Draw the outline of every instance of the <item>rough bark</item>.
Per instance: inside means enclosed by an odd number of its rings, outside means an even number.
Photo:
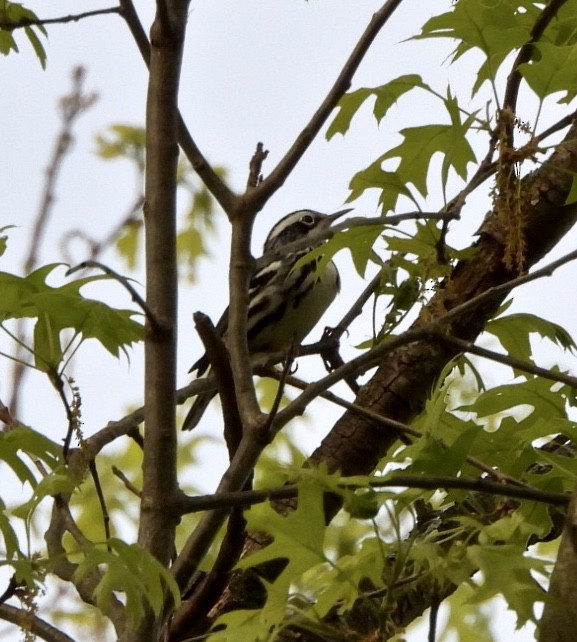
[[[177,495],[175,407],[177,304],[176,229],[176,200],[178,149],[178,89],[187,16],[188,2],[177,0],[158,0],[156,16],[151,29],[150,72],[147,99],[146,127],[147,131],[145,185],[145,203],[147,314],[145,352],[145,430],[143,460],[143,482],[138,540],[140,545],[168,567],[174,551],[166,542],[173,542],[179,516],[174,507]],[[127,631],[124,637],[125,642],[156,640],[161,623],[152,613],[147,613],[136,630]]]
[[[574,580],[577,576],[577,493],[574,492],[566,517],[557,559],[553,572],[544,611],[540,624],[539,642],[573,642],[576,636],[577,626],[577,584]]]
[[[524,259],[527,270],[544,257],[573,226],[577,218],[577,207],[564,205],[571,186],[572,174],[577,172],[577,127],[575,123],[549,160],[523,179],[521,193],[526,246]],[[422,410],[429,393],[441,371],[456,353],[439,342],[423,341],[404,346],[387,355],[370,381],[360,390],[355,403],[389,418],[409,424]],[[452,273],[417,319],[414,326],[422,326],[441,317],[447,312],[496,286],[506,283],[518,275],[505,267],[503,259],[507,241],[506,213],[490,212],[480,230],[473,258],[458,263]],[[312,465],[326,462],[331,470],[341,470],[344,475],[369,474],[398,438],[396,431],[386,429],[351,411],[346,411],[309,460]],[[254,597],[263,593],[255,588],[254,572],[234,573],[228,587],[212,610],[211,621],[227,610],[240,608],[255,608]],[[446,326],[451,335],[473,342],[506,295],[502,295],[453,320]],[[421,590],[391,618],[399,625],[406,625],[430,606],[436,591]],[[269,539],[253,533],[248,535],[245,542],[245,556],[266,545]],[[331,518],[339,506],[329,503],[327,519]],[[297,639],[306,641],[309,634],[303,632]],[[287,502],[280,510],[290,510],[291,502]]]

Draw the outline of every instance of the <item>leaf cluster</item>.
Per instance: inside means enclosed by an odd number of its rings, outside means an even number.
[[[533,353],[534,339],[546,339],[561,351],[575,351],[573,337],[559,325],[526,313],[500,314],[484,325],[485,335],[499,342],[512,379],[490,386],[471,348],[447,349],[447,366],[427,379],[427,399],[385,385],[376,396],[395,395],[410,409],[411,426],[338,398],[328,388],[341,380],[359,377],[381,362],[396,346],[449,343],[456,315],[451,300],[454,275],[476,257],[479,243],[460,250],[446,239],[461,217],[474,217],[466,207],[468,196],[492,178],[494,218],[483,223],[480,234],[503,246],[503,264],[491,268],[518,277],[528,265],[524,209],[534,202],[522,187],[529,163],[544,166],[544,140],[564,126],[562,120],[539,132],[537,124],[554,98],[563,106],[577,97],[575,64],[577,0],[560,3],[551,16],[542,1],[460,0],[426,22],[414,40],[449,39],[455,46],[449,62],[456,67],[464,58],[480,60],[471,75],[470,99],[415,72],[342,94],[326,138],[347,134],[364,105],[372,101],[375,122],[385,128],[393,110],[432,97],[443,110],[439,123],[412,109],[397,138],[351,178],[349,202],[376,190],[380,219],[351,219],[301,262],[317,258],[319,271],[342,249],[362,279],[375,272],[374,288],[364,293],[346,314],[341,335],[370,299],[372,306],[372,336],[357,346],[363,354],[316,381],[297,382],[287,367],[278,386],[267,417],[254,394],[237,449],[210,508],[193,526],[175,526],[195,501],[176,488],[157,514],[157,527],[172,535],[158,544],[142,524],[138,545],[106,533],[108,519],[95,463],[103,447],[128,434],[144,448],[143,487],[153,474],[163,483],[178,471],[163,468],[175,442],[173,426],[149,423],[144,443],[137,428],[143,417],[141,410],[85,439],[76,428],[79,408],[65,399],[69,432],[64,449],[5,415],[10,430],[0,435],[0,459],[31,493],[13,509],[0,502],[0,526],[5,552],[3,564],[13,569],[17,580],[33,588],[48,569],[76,586],[85,602],[93,602],[121,628],[168,621],[171,610],[179,616],[181,593],[206,607],[197,619],[210,640],[276,640],[289,630],[328,639],[395,638],[408,603],[435,604],[461,585],[469,607],[502,595],[521,625],[536,618],[534,605],[541,600],[548,566],[529,546],[558,534],[560,511],[547,503],[544,492],[569,493],[575,486],[577,471],[571,413],[577,403],[574,380],[559,366],[538,370]],[[50,263],[22,276],[0,272],[0,327],[17,342],[12,323],[23,318],[33,323],[33,340],[27,348],[35,366],[60,390],[72,355],[84,340],[93,339],[116,358],[144,337],[134,310],[116,309],[81,293],[89,284],[115,279],[108,274],[53,285],[59,265]],[[233,228],[231,284],[247,282],[250,275],[250,228],[257,213],[299,158],[295,155],[265,180],[259,175],[266,153],[257,147],[246,194],[238,197],[225,185],[225,174],[188,145],[189,158],[177,163],[173,190],[187,196],[174,244],[179,253],[181,276],[193,280],[197,259],[205,253],[217,211],[213,194],[225,209]],[[271,463],[263,457],[263,446],[319,396],[345,406],[353,417],[371,421],[375,432],[393,432],[390,449],[373,474],[344,477],[323,465],[301,467],[302,454],[289,442],[290,464]],[[98,153],[105,160],[127,159],[136,169],[136,204],[110,237],[130,270],[137,268],[142,244],[140,209],[146,144],[144,128],[117,124],[97,139]],[[259,608],[224,609],[218,619],[208,621],[234,566],[234,578],[256,573],[265,597]],[[225,498],[248,491],[256,464],[259,481],[295,484],[297,496],[290,505],[269,501],[242,510]],[[17,51],[12,29],[37,17],[18,5],[0,3],[0,52]],[[47,534],[49,553],[39,558],[21,542],[31,540],[31,523],[48,497],[56,507]],[[458,480],[495,481],[516,485],[534,493],[530,500],[459,488]],[[389,375],[402,388],[422,362],[409,358]],[[83,525],[98,496],[105,537]],[[527,118],[516,105],[520,86],[537,100],[536,111]],[[142,500],[141,521],[148,517],[151,500],[124,474],[125,487]],[[24,29],[43,65],[45,54],[31,25]],[[240,546],[261,536],[268,543],[243,557]],[[150,309],[144,305],[156,347],[162,334]],[[410,483],[394,491],[384,485],[401,472]],[[169,568],[158,559],[173,557],[174,542],[186,541]],[[328,503],[343,507],[327,527]],[[250,389],[250,367],[242,380],[233,361],[233,375]],[[299,397],[284,392],[291,383],[305,390]],[[88,484],[94,484],[90,501],[79,507]],[[23,541],[12,518],[23,520],[25,536]],[[80,447],[71,453],[68,445],[74,431]],[[183,568],[208,574],[182,578]],[[111,502],[115,524],[120,521],[118,503]],[[233,297],[247,298],[241,288],[230,287]],[[6,247],[5,228],[0,229],[0,252]],[[151,434],[163,448],[150,452]],[[344,433],[355,448],[355,430]],[[49,536],[61,526],[57,544]],[[139,458],[125,458],[127,470]]]

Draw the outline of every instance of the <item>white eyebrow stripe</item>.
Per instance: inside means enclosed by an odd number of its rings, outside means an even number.
[[[319,215],[319,213],[312,210],[298,210],[287,215],[280,219],[270,231],[265,244],[272,238],[279,236],[287,227],[289,227],[300,219],[302,215],[308,213],[314,215]]]

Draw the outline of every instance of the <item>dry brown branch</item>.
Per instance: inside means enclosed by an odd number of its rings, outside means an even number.
[[[59,109],[61,121],[61,129],[57,135],[53,150],[46,171],[46,176],[38,210],[32,229],[29,245],[23,265],[24,274],[28,274],[34,270],[38,263],[38,258],[45,235],[53,213],[56,200],[56,189],[59,177],[74,140],[74,129],[79,118],[91,108],[97,99],[97,93],[87,93],[84,88],[86,73],[83,67],[77,67],[72,70],[72,87],[70,93],[60,100]],[[12,395],[8,405],[16,416],[20,415],[20,395],[26,370],[23,364],[23,352],[22,347],[18,347],[14,356],[15,361],[12,376]],[[17,336],[22,337],[24,333],[24,322],[20,319],[16,332]]]

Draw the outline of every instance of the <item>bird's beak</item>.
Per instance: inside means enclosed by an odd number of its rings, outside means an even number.
[[[331,224],[342,216],[352,211],[353,211],[354,208],[349,208],[347,209],[341,210],[335,213],[328,215],[327,219],[328,218]]]

